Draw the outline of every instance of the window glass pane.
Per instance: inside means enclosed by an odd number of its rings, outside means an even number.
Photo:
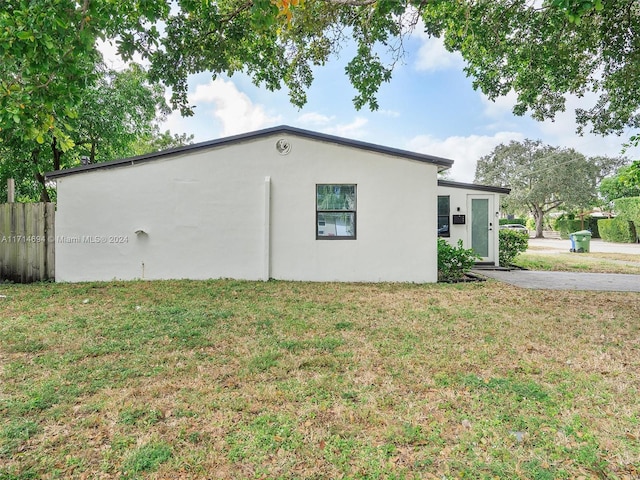
[[[438,235],[441,236],[449,236],[449,216],[440,216],[439,214],[438,219]]]
[[[328,212],[324,213],[318,213],[318,224],[317,228],[318,236],[323,237],[353,237],[355,234],[355,213],[351,212]]]
[[[450,200],[449,196],[438,196],[438,215],[444,216],[448,216],[450,213]]]
[[[356,210],[356,185],[317,185],[317,210]]]

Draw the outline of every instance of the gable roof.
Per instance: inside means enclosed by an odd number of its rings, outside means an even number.
[[[441,179],[438,179],[438,186],[465,189],[470,190],[474,190],[487,192],[505,194],[509,194],[511,190],[510,188],[483,185],[479,184],[474,184],[464,183]]]
[[[278,134],[289,134],[314,140],[321,141],[382,154],[438,165],[438,171],[446,170],[452,166],[453,160],[374,144],[321,133],[283,125],[274,127],[199,143],[133,157],[94,164],[78,166],[73,168],[49,172],[45,175],[47,179],[53,179],[64,176],[95,170],[128,166],[196,151],[221,147]]]

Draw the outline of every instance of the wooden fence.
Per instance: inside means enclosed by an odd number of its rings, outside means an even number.
[[[55,248],[55,203],[7,203],[0,205],[0,280],[7,280],[22,283],[28,283],[38,281],[51,280],[55,278],[54,262]]]

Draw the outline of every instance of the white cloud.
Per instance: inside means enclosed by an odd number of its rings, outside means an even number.
[[[161,125],[161,129],[168,129],[175,133],[186,131],[195,135],[196,141],[208,140],[220,136],[227,136],[255,130],[276,124],[281,120],[281,116],[273,116],[268,114],[262,105],[253,103],[247,95],[239,90],[231,80],[217,79],[204,84],[197,84],[194,91],[189,94],[188,99],[191,105],[195,106],[195,113],[194,117],[184,118],[177,112],[171,113]],[[119,57],[115,43],[100,41],[99,48],[107,66],[116,70],[124,70],[128,65]],[[220,131],[212,129],[211,117],[215,118],[221,127]],[[143,59],[135,57],[134,61],[144,65]],[[168,91],[167,97],[171,96]]]
[[[497,145],[510,142],[511,140],[520,141],[525,138],[521,133],[504,131],[490,136],[471,135],[466,137],[458,136],[453,136],[441,139],[428,135],[422,135],[415,137],[408,142],[407,149],[413,151],[446,158],[454,160],[454,165],[449,171],[449,178],[455,181],[471,183],[475,176],[476,163],[481,157],[490,153]]]
[[[417,58],[415,64],[415,68],[419,71],[425,71],[430,72],[442,70],[453,69],[461,70],[464,66],[464,62],[461,55],[456,52],[454,53],[447,51],[441,38],[432,37],[423,32],[421,28],[417,28],[417,37],[422,43],[417,53]]]
[[[326,125],[334,121],[335,117],[333,116],[328,116],[313,112],[303,114],[298,117],[298,122],[304,124],[317,126],[322,125]]]
[[[582,97],[572,95],[566,96],[566,110],[557,113],[554,120],[546,120],[537,124],[540,132],[540,137],[545,143],[556,146],[573,148],[586,156],[596,156],[600,155],[613,156],[621,155],[622,145],[629,140],[630,132],[620,136],[612,135],[604,137],[600,135],[589,133],[589,127],[585,127],[585,132],[582,136],[577,134],[577,123],[575,117],[575,109],[580,108],[588,109],[597,102],[598,95],[593,92],[589,92]],[[633,148],[624,154],[630,158],[637,158],[640,153],[640,148]]]
[[[126,69],[129,63],[124,61],[117,53],[117,46],[115,41],[110,41],[98,40],[97,44],[98,50],[102,53],[104,62],[108,68],[118,71],[121,71]],[[149,62],[143,59],[142,56],[136,53],[133,58],[133,62],[146,67],[149,66]]]
[[[246,94],[238,90],[233,81],[219,78],[195,85],[195,90],[188,95],[189,103],[194,106],[194,115],[190,117],[182,117],[178,111],[170,114],[160,127],[164,130],[168,129],[175,133],[187,132],[194,135],[196,142],[248,132],[275,125],[282,121],[282,117],[278,115],[270,115],[263,105],[254,103]]]
[[[566,96],[566,109],[556,114],[554,120],[548,120],[533,123],[526,136],[532,140],[540,139],[547,144],[555,146],[573,148],[588,156],[604,155],[617,156],[621,154],[622,144],[626,142],[630,134],[619,136],[613,135],[605,137],[588,133],[588,126],[583,136],[577,135],[577,124],[575,118],[575,109],[580,108],[588,109],[597,102],[598,94],[588,91],[582,98],[571,94]],[[481,93],[481,99],[484,106],[483,115],[496,122],[487,128],[503,128],[512,126],[514,118],[511,112],[513,107],[517,101],[517,94],[513,90],[510,93],[493,101]],[[635,148],[628,151],[626,155],[632,158],[637,157],[640,153],[640,149]]]
[[[200,114],[210,115],[217,119],[222,125],[221,136],[227,136],[247,132],[274,125],[281,121],[281,116],[272,116],[267,113],[262,105],[254,104],[246,94],[239,91],[232,81],[218,78],[208,83],[197,85],[195,91],[189,95],[189,102],[196,106]]]
[[[398,118],[402,115],[399,111],[384,109],[379,109],[381,110],[376,110],[375,113],[385,116],[393,118]]]
[[[512,117],[512,110],[517,101],[517,94],[515,91],[511,90],[507,95],[498,97],[494,100],[489,99],[484,93],[480,93],[481,102],[484,104],[483,114],[493,119],[499,119],[506,116]]]
[[[368,121],[365,117],[356,117],[351,123],[345,124],[340,124],[323,129],[324,134],[325,133],[354,139],[365,138],[368,132],[364,128]]]

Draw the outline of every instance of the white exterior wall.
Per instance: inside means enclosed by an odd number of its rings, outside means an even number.
[[[493,226],[491,233],[493,238],[492,246],[493,260],[495,265],[499,265],[499,218],[498,214],[500,205],[500,194],[487,191],[474,190],[444,186],[438,186],[438,196],[450,196],[450,237],[443,237],[452,245],[457,245],[458,240],[462,239],[464,248],[471,249],[471,225],[470,196],[486,196],[491,199],[490,205],[494,211],[489,213]],[[463,225],[454,225],[452,222],[453,215],[458,215],[460,214],[465,215],[467,222]]]
[[[309,280],[314,281],[394,281],[433,282],[437,281],[436,216],[437,166],[287,134],[275,135],[203,150],[192,150],[175,157],[152,160],[129,166],[91,170],[57,178],[58,204],[56,223],[56,281],[72,281],[127,279],[212,278]],[[357,240],[316,240],[315,186],[320,183],[357,185]],[[278,154],[274,143],[280,138],[286,138],[292,146],[289,155]]]

